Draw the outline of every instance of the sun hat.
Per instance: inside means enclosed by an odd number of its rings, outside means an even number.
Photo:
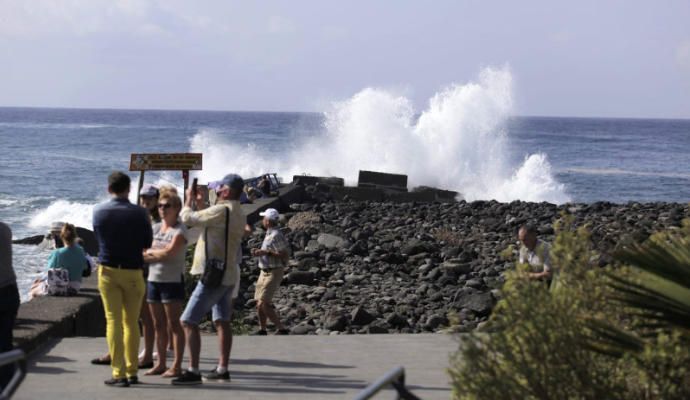
[[[267,218],[270,220],[277,221],[279,218],[279,213],[276,209],[272,208],[269,208],[264,211],[259,213],[260,216]]]

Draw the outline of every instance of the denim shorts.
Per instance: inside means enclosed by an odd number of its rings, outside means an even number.
[[[147,284],[147,292],[146,299],[148,303],[160,303],[183,302],[185,298],[184,284],[181,282],[153,282],[149,281]]]
[[[221,286],[214,288],[209,288],[205,286],[199,281],[190,298],[180,320],[185,323],[193,325],[198,325],[206,314],[212,310],[212,321],[230,321],[232,316],[232,293],[235,286]]]

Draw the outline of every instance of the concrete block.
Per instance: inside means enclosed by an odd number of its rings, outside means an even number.
[[[326,185],[331,186],[344,187],[344,179],[337,177],[324,177],[314,176],[298,175],[294,175],[292,180],[293,185],[298,185],[309,186],[316,185],[317,183]]]
[[[358,187],[377,187],[394,188],[407,190],[407,175],[398,174],[394,174],[360,170],[358,180]]]

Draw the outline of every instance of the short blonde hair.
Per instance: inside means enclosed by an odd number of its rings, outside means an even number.
[[[165,184],[160,186],[159,191],[161,198],[164,193],[172,193],[176,195],[178,195],[178,192],[176,187],[170,184]]]

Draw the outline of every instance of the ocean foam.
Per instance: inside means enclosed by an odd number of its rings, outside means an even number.
[[[252,145],[241,146],[215,131],[202,129],[190,139],[191,151],[204,153],[204,170],[197,175],[202,182],[217,179],[232,170],[246,177],[255,176],[268,171],[276,171],[288,178],[295,174],[304,174],[344,177],[348,184],[356,184],[358,171],[365,170],[407,174],[410,187],[424,185],[459,191],[467,200],[494,199],[501,201],[523,200],[562,203],[570,200],[563,185],[554,178],[546,154],[527,155],[522,164],[514,165],[508,150],[505,123],[512,112],[512,77],[508,68],[486,68],[480,74],[477,82],[450,85],[431,98],[428,107],[415,119],[415,110],[409,98],[381,89],[366,88],[347,100],[335,103],[324,114],[324,130],[320,136],[304,138],[291,149],[277,154],[268,154]]]
[[[57,221],[70,223],[76,226],[92,229],[92,215],[95,204],[91,204],[76,202],[72,202],[64,200],[57,200],[44,209],[40,210],[33,215],[29,223],[29,227],[39,229],[48,229],[52,223]]]
[[[566,172],[593,175],[624,175],[648,177],[670,178],[685,179],[690,179],[690,173],[674,172],[656,172],[642,171],[626,170],[614,168],[569,168],[564,170]]]
[[[18,203],[18,200],[10,199],[0,199],[0,207],[5,207],[14,205]]]
[[[94,207],[99,203],[107,200],[107,197],[103,197],[93,203],[73,202],[65,200],[57,200],[51,203],[49,206],[34,213],[29,222],[28,227],[36,229],[48,229],[53,222],[67,222],[88,229],[92,229],[92,219]],[[179,195],[182,195],[181,177],[178,178],[173,172],[164,171],[152,180],[147,178],[146,183],[151,183],[157,186],[165,185],[174,186],[177,190]],[[133,189],[130,193],[129,198],[130,202],[137,203],[137,196],[135,188],[136,182],[132,182]]]

